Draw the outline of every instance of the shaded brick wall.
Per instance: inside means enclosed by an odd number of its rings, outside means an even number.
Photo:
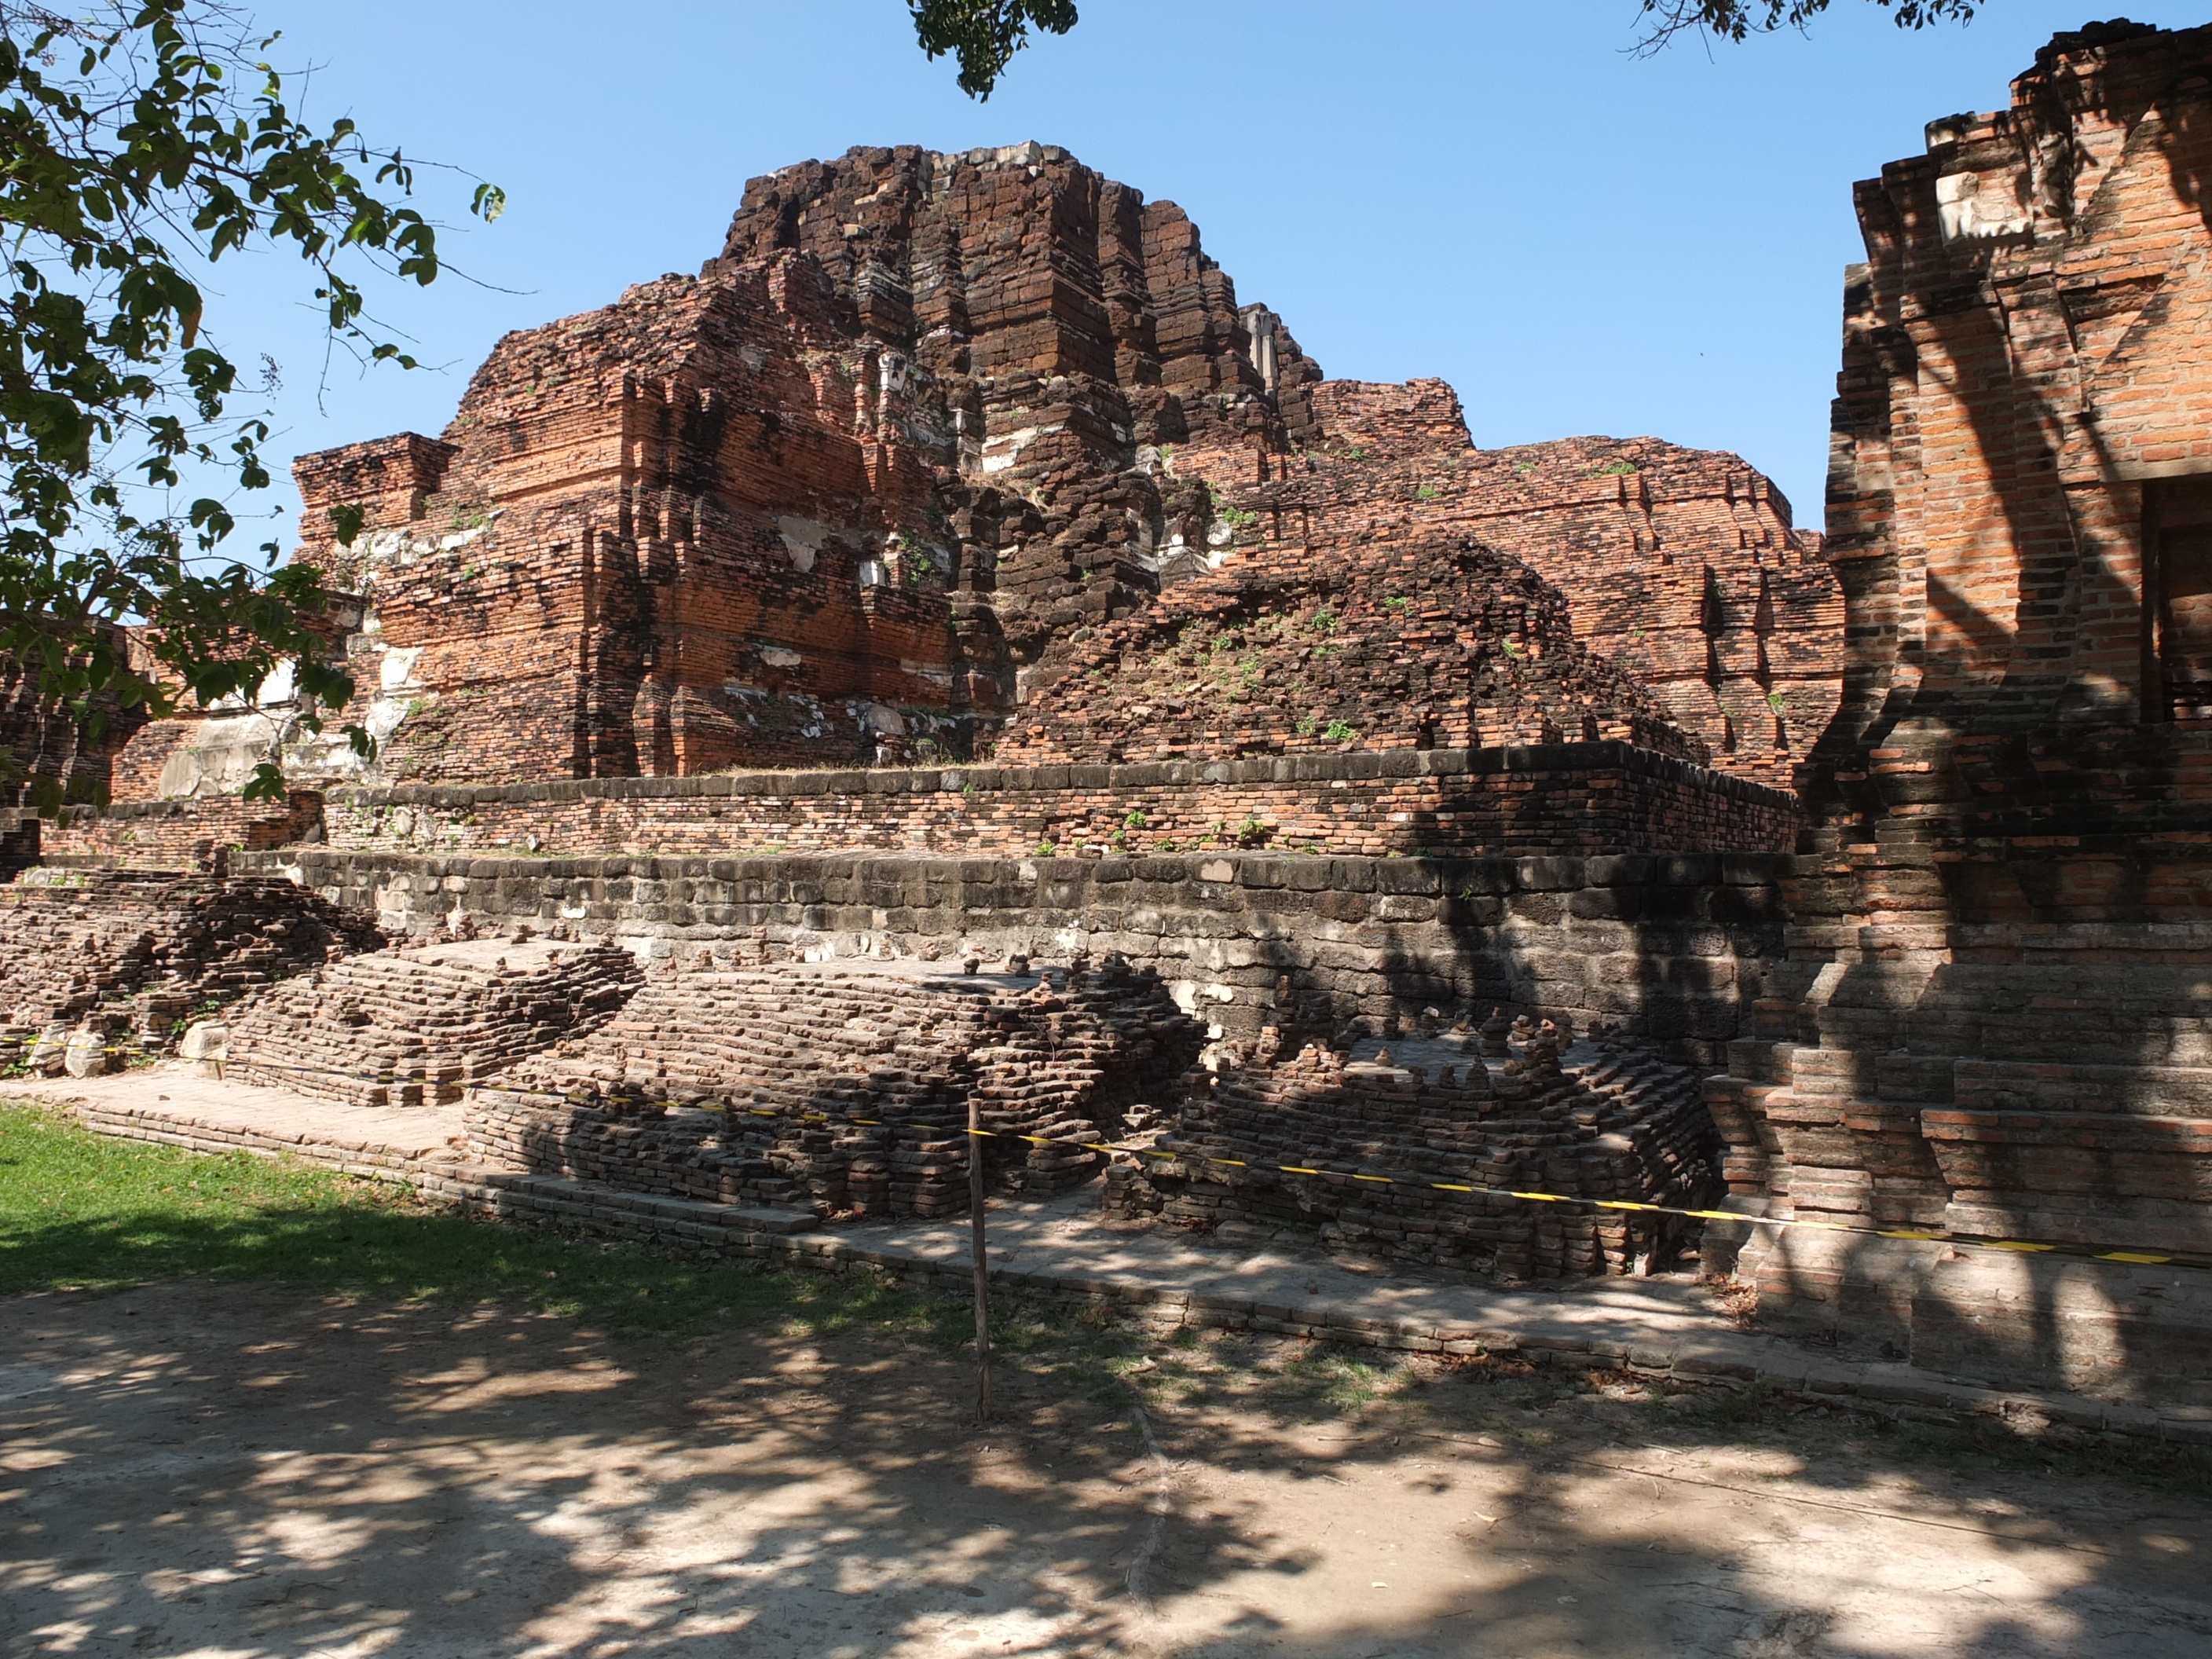
[[[2202,319],[2212,308],[2212,238],[2201,211],[2212,166],[2212,28],[2172,33],[2116,23],[2056,38],[2014,85],[2009,109],[1933,122],[1927,149],[1856,187],[1869,260],[1847,272],[1826,549],[1847,593],[1851,648],[1842,710],[1803,779],[1814,823],[1792,881],[1790,957],[1771,969],[1759,1033],[1712,1087],[1742,1208],[2120,1246],[2212,1249],[2212,1033],[2203,1000],[2212,915],[2212,727],[2172,696],[2172,593],[2159,564],[2187,556],[2211,455],[2212,371]],[[1753,1246],[1742,1262],[1770,1312],[1909,1346],[1916,1361],[1998,1379],[2124,1392],[2158,1375],[2212,1395],[2212,1324],[2176,1316],[2170,1272],[2074,1263],[2012,1261],[1791,1234]]]
[[[647,955],[725,939],[828,957],[972,946],[1064,963],[1077,949],[1120,952],[1162,973],[1183,1002],[1222,1032],[1252,1034],[1268,1023],[1325,1036],[1352,1016],[1416,1018],[1425,1006],[1500,1006],[1574,1022],[1613,1021],[1669,1045],[1680,1059],[1711,1060],[1745,1030],[1762,966],[1783,952],[1778,877],[1789,860],[1771,855],[1450,860],[1301,857],[1244,853],[1176,856],[1017,859],[840,856],[530,858],[406,855],[308,848],[249,855],[240,867],[287,874],[335,902],[373,910],[393,933],[441,929],[456,909],[493,926],[517,919],[613,935]]]

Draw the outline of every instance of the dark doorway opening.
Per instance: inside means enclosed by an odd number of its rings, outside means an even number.
[[[2153,550],[2148,588],[2151,677],[2157,718],[2171,720],[2212,720],[2212,477],[2160,482],[2151,489],[2147,504],[2146,545]]]

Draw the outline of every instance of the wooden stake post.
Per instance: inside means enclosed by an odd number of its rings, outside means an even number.
[[[980,1420],[988,1423],[992,1412],[992,1391],[988,1297],[988,1262],[985,1224],[985,1175],[979,1103],[972,1094],[969,1102],[969,1137],[971,1213],[971,1246],[979,1382],[978,1402]]]

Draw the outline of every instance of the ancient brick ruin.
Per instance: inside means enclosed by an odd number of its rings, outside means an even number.
[[[1106,1160],[1083,1145],[1121,1133],[1131,1106],[1174,1095],[1205,1036],[1152,975],[1132,973],[1116,959],[1026,979],[1006,963],[931,962],[922,957],[844,967],[739,964],[704,951],[663,969],[614,1020],[534,1056],[478,1097],[471,1137],[523,1166],[684,1195],[749,1202],[803,1202],[827,1215],[936,1215],[966,1212],[969,1189],[966,1124],[970,1100],[977,1105],[988,1168],[998,1189],[1050,1194],[1091,1178]]]
[[[234,1075],[325,1066],[333,1098],[466,1100],[476,1152],[507,1164],[668,1194],[859,1215],[947,1212],[964,1203],[966,1099],[1016,1134],[1158,1138],[1098,1185],[1119,1216],[1270,1231],[1431,1267],[1510,1276],[1636,1269],[1675,1243],[1662,1222],[1350,1180],[1356,1167],[1740,1212],[1705,1236],[1707,1265],[1757,1285],[1763,1314],[1965,1375],[2203,1398],[2212,1384],[2212,1302],[2161,1268],[1749,1225],[1763,1217],[2169,1250],[2212,1250],[2212,364],[2205,358],[2212,34],[2111,24],[2054,40],[1998,114],[1936,122],[1927,152],[1857,187],[1869,262],[1850,272],[1825,538],[1742,460],[1637,437],[1476,450],[1450,387],[1328,380],[1268,307],[1240,300],[1185,216],[1045,147],[862,149],[757,179],[705,268],[500,343],[441,437],[404,434],[301,459],[308,547],[352,592],[338,617],[381,755],[368,770],[301,729],[289,692],[126,732],[96,756],[117,800],[5,831],[9,861],[283,875],[408,942],[396,952],[308,959],[228,1022]],[[1095,1154],[1006,1140],[990,1154],[1000,1188],[1048,1192],[1098,1174]],[[138,992],[97,977],[19,997],[18,1046]],[[300,791],[283,808],[239,799],[238,781],[275,752]]]
[[[641,979],[635,957],[620,948],[530,937],[520,928],[514,937],[441,941],[349,957],[266,992],[226,1022],[222,1041],[226,1077],[365,1106],[404,1106],[453,1103],[526,1056],[620,1012]]]
[[[274,753],[301,784],[379,789],[988,761],[1028,766],[1560,748],[1610,738],[1689,763],[1705,801],[1698,845],[1778,851],[1795,836],[1786,802],[1723,789],[1726,777],[1775,787],[1832,708],[1842,665],[1834,584],[1771,486],[1738,460],[1644,441],[1577,440],[1489,456],[1473,448],[1449,387],[1328,382],[1266,307],[1240,303],[1187,218],[1044,146],[957,155],[868,149],[757,179],[702,275],[643,283],[604,310],[507,337],[478,372],[442,438],[406,434],[301,458],[307,556],[362,595],[340,617],[361,693],[349,710],[383,744],[365,774],[336,738],[307,736],[282,684],[260,706],[154,723],[109,757],[117,800],[216,799]],[[1187,844],[1227,820],[1341,851],[1513,850],[1445,832],[1377,846],[1330,819],[1328,780],[1284,775],[1285,800],[1237,817],[1121,806],[1125,845]],[[1562,837],[1582,810],[1574,785],[1516,835],[1561,852],[1668,850],[1673,840]],[[762,825],[731,826],[726,850],[754,851],[787,840]],[[1088,819],[1097,804],[1072,799],[1044,818]],[[1564,756],[1532,769],[1573,775],[1588,763]],[[341,545],[337,515],[358,515],[362,535]]]
[[[257,991],[346,954],[377,947],[384,939],[369,919],[274,876],[236,878],[40,869],[0,886],[0,1064],[46,1074],[96,1075],[121,1069],[127,1057],[167,1054],[187,1026]]]
[[[1480,1028],[1441,1029],[1431,1010],[1415,1025],[1352,1043],[1343,1053],[1316,1043],[1286,1056],[1272,1030],[1255,1045],[1232,1044],[1152,1145],[1173,1158],[1141,1156],[1108,1172],[1109,1208],[1188,1224],[1267,1226],[1292,1239],[1317,1237],[1341,1249],[1515,1279],[1647,1270],[1684,1231],[1676,1218],[1521,1202],[1496,1194],[1516,1188],[1682,1206],[1711,1190],[1717,1145],[1692,1070],[1668,1063],[1638,1044],[1577,1043],[1552,1022],[1507,1021],[1501,1008]]]
[[[2212,309],[2205,204],[2212,164],[2212,33],[2111,24],[2057,38],[2014,83],[2008,109],[1932,123],[1927,150],[1856,187],[1869,261],[1848,273],[1826,552],[1845,590],[1852,643],[1841,714],[1819,745],[1804,793],[1814,821],[1790,892],[1790,951],[1714,1100],[1741,1207],[1755,1212],[2150,1249],[2212,1249],[2212,729],[2201,699],[2202,594],[2211,590],[2212,365],[2200,319]],[[1793,1232],[1757,1240],[1743,1258],[1767,1311],[1881,1334],[1933,1364],[2104,1389],[2130,1375],[2212,1386],[2212,1313],[2169,1271],[2063,1263]]]

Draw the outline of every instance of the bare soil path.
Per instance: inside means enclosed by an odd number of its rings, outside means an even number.
[[[104,1297],[46,1292],[0,1302],[0,1653],[321,1659],[689,1654],[876,1659],[878,1656],[1276,1655],[1352,1659],[1718,1655],[1731,1659],[2197,1659],[2212,1650],[2212,1497],[2129,1453],[1990,1447],[1815,1408],[1427,1364],[1389,1372],[1295,1343],[1186,1337],[1115,1389],[1009,1366],[997,1425],[975,1425],[968,1365],[942,1347],[873,1335],[737,1332],[695,1346],[605,1339],[563,1319],[490,1308],[351,1303],[257,1285],[185,1280]]]

